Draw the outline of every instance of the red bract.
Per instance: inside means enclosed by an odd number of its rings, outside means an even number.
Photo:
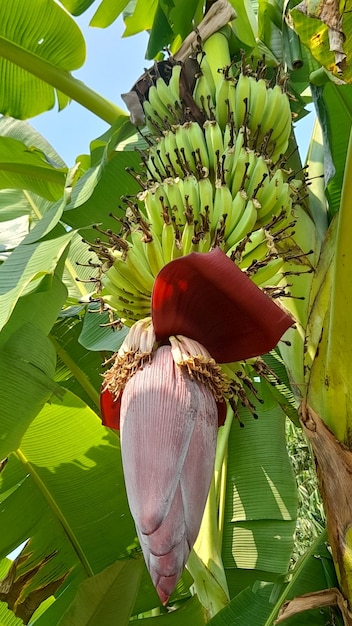
[[[102,420],[103,425],[116,430],[120,430],[120,411],[121,403],[120,398],[116,401],[114,398],[112,393],[107,388],[101,391],[100,398],[100,408]]]
[[[282,335],[293,323],[292,319],[254,284],[220,249],[215,249],[208,253],[193,253],[170,262],[161,270],[156,279],[152,295],[152,317],[155,331],[158,341],[177,334],[193,338],[203,344],[218,363],[233,362],[266,353],[274,347]]]

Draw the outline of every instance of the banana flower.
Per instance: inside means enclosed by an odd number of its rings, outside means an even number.
[[[120,349],[110,370],[106,373],[101,395],[102,422],[111,428],[120,429],[122,457],[128,500],[147,567],[162,603],[166,605],[180,577],[198,533],[213,472],[216,447],[217,429],[224,419],[228,381],[222,372],[219,363],[229,363],[260,355],[272,349],[294,321],[262,291],[218,248],[208,253],[193,253],[172,261],[163,267],[156,278],[151,298],[151,316],[134,324]]]

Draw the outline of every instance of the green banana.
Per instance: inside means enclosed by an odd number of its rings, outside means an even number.
[[[164,192],[161,184],[155,183],[153,187],[138,194],[138,199],[144,203],[147,219],[154,229],[157,235],[161,234],[164,221],[163,219],[163,215],[165,203]]]
[[[223,75],[220,81],[216,84],[215,103],[215,118],[224,133],[227,124],[229,121],[229,115],[230,111],[229,104],[234,95],[234,91],[235,87],[232,80],[228,76]]]
[[[210,215],[212,215],[213,211],[213,206],[214,188],[208,176],[204,178],[202,178],[198,181],[199,203],[199,213],[203,213],[207,207]]]
[[[199,188],[198,181],[194,175],[190,174],[190,175],[185,177],[180,183],[182,188],[183,188],[184,206],[185,211],[190,207],[194,219],[198,219],[200,209],[199,200]]]
[[[207,118],[212,119],[213,117],[215,94],[215,85],[211,70],[207,59],[204,54],[200,60],[200,70],[201,74],[198,78],[193,93],[193,98],[199,108],[203,111]]]
[[[238,78],[236,86],[235,95],[235,99],[233,111],[235,125],[238,131],[242,126],[247,126],[248,113],[250,105],[250,77],[246,75],[241,72]]]
[[[182,176],[184,172],[184,169],[180,163],[178,156],[178,146],[175,133],[172,129],[168,131],[164,131],[164,135],[159,144],[159,150],[160,158],[163,164],[164,164],[164,168],[169,170],[166,175],[171,176]]]
[[[240,221],[245,210],[248,199],[246,192],[243,190],[239,190],[234,197],[231,204],[231,209],[228,214],[226,219],[224,235],[227,250],[229,248],[227,240],[236,227],[239,222]]]
[[[270,259],[265,265],[260,266],[251,276],[251,280],[256,284],[261,287],[270,286],[275,286],[281,281],[283,276],[282,272],[285,262],[281,257],[279,257]]]
[[[269,180],[269,170],[266,161],[262,155],[255,155],[252,163],[252,167],[249,168],[248,175],[248,183],[245,188],[249,197],[251,197],[255,194],[259,201],[258,194],[259,190],[264,186],[265,182]]]
[[[191,221],[186,221],[183,227],[181,242],[182,255],[184,256],[190,253],[193,249],[194,226],[193,220]]]
[[[180,125],[175,128],[175,137],[178,151],[181,156],[182,161],[183,165],[183,169],[184,175],[187,173],[194,173],[196,170],[196,166],[194,148],[190,140],[188,129],[186,125]]]
[[[196,122],[186,122],[183,126],[186,132],[192,151],[193,161],[195,161],[197,165],[196,166],[195,173],[198,171],[202,172],[203,176],[208,174],[206,173],[209,169],[209,160],[207,147],[203,131],[200,125]],[[193,156],[194,152],[196,156]]]
[[[210,71],[211,72],[215,87],[221,82],[223,71],[231,65],[231,57],[230,55],[228,38],[226,33],[222,31],[217,31],[210,36],[206,40],[202,42],[203,52],[208,62]],[[230,31],[227,29],[228,34],[230,35]]]
[[[161,241],[163,256],[165,264],[173,260],[173,252],[175,237],[175,232],[173,224],[171,220],[167,222],[164,222],[163,229],[161,235]]]
[[[225,185],[219,184],[221,185],[216,184],[214,198],[213,211],[210,215],[211,231],[214,234],[219,226],[219,222],[224,215],[227,215],[226,222],[232,210],[232,197],[230,189]]]
[[[244,210],[240,219],[234,229],[226,239],[225,244],[225,252],[229,251],[231,247],[232,247],[250,233],[251,233],[257,221],[257,209],[255,203],[252,199],[248,199]]]
[[[182,66],[181,64],[177,64],[173,67],[172,71],[168,86],[168,90],[170,91],[172,98],[174,102],[180,102],[180,78]]]
[[[154,113],[156,120],[163,125],[166,121],[172,124],[173,120],[171,115],[166,106],[159,96],[158,91],[156,85],[152,85],[149,89],[148,94],[148,101],[150,104]]]
[[[145,257],[149,266],[150,272],[154,278],[155,278],[165,263],[164,261],[163,252],[160,239],[153,230],[151,227],[150,232],[150,236],[145,241],[144,249]]]
[[[203,126],[204,128],[205,140],[207,147],[208,156],[209,162],[209,168],[210,174],[213,174],[216,178],[217,166],[220,158],[224,151],[223,139],[223,135],[220,127],[218,123],[214,120],[206,120]]]
[[[266,80],[261,77],[258,81],[253,77],[249,77],[250,91],[250,102],[248,120],[248,126],[253,136],[261,130],[263,121],[265,122],[265,118],[263,115],[265,109],[267,98],[267,93],[268,93]]]
[[[136,283],[135,277],[129,273],[126,269],[125,263],[122,259],[121,253],[115,257],[114,264],[105,272],[104,277],[105,281],[105,276],[115,285],[122,289],[127,293],[133,295],[139,295],[147,297],[149,292],[146,288]]]

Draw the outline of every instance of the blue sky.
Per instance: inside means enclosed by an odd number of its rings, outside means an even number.
[[[146,33],[122,39],[124,28],[123,20],[119,19],[106,29],[100,29],[89,27],[89,21],[95,10],[94,6],[91,10],[76,18],[86,40],[87,52],[86,64],[79,70],[74,72],[74,76],[112,102],[125,109],[120,94],[128,91],[134,83],[143,72],[145,67],[150,67],[151,62],[144,59],[148,37]],[[63,111],[59,112],[55,109],[33,118],[29,121],[51,144],[69,166],[73,165],[77,156],[84,153],[89,153],[89,145],[91,141],[106,131],[109,127],[105,122],[76,103],[72,101]],[[298,124],[297,135],[302,157],[304,160],[309,142],[313,121],[312,113]]]

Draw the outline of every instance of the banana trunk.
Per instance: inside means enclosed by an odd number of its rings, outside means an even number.
[[[331,226],[328,242],[332,240],[333,246],[329,246],[331,254],[325,255],[326,273],[317,294],[315,310],[316,316],[315,320],[321,331],[316,330],[315,335],[307,344],[307,349],[315,353],[308,381],[307,399],[309,408],[303,407],[302,420],[316,456],[318,472],[327,518],[328,533],[336,569],[342,591],[352,607],[352,509],[350,503],[350,496],[352,488],[352,437],[352,382],[351,375],[352,349],[352,291],[351,287],[352,265],[351,245],[352,223],[352,214],[350,208],[350,199],[352,191],[352,135],[348,150],[340,208],[336,224]],[[317,413],[325,423],[321,421]]]

